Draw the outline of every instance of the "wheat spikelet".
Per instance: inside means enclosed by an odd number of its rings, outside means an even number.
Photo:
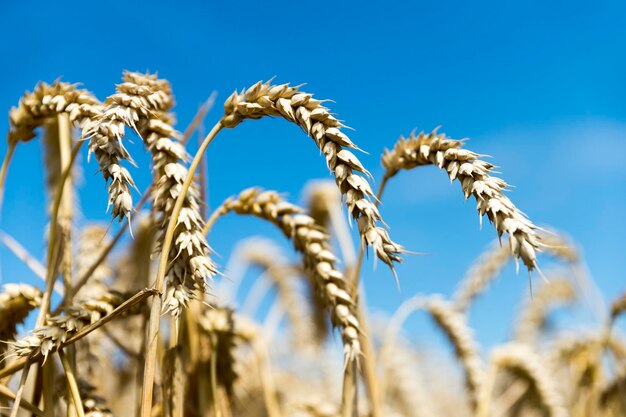
[[[78,89],[76,84],[71,84],[55,80],[53,84],[39,83],[32,92],[26,92],[19,102],[18,106],[12,108],[9,114],[10,128],[8,138],[9,142],[27,142],[36,136],[35,130],[46,123],[50,119],[61,113],[67,113],[74,127],[83,127],[100,114],[102,109],[100,103],[89,91]]]
[[[486,291],[489,285],[501,272],[507,264],[513,255],[509,246],[501,245],[499,241],[496,241],[478,258],[467,274],[463,279],[452,297],[454,304],[459,311],[466,311],[474,300],[481,294]],[[564,237],[556,233],[545,233],[541,235],[542,251],[546,254],[558,259],[571,263],[577,262],[579,259],[578,253],[572,244],[567,241]]]
[[[151,153],[155,180],[153,188],[153,196],[159,217],[157,221],[159,232],[157,239],[161,244],[176,201],[187,173],[184,163],[189,158],[183,146],[179,142],[181,135],[172,127],[173,119],[168,112],[173,104],[169,83],[154,76],[135,73],[125,73],[124,78],[126,89],[118,87],[118,94],[125,94],[143,98],[146,103],[151,103],[146,114],[141,116],[137,128]],[[171,260],[167,276],[163,307],[163,312],[168,312],[177,318],[190,299],[197,298],[197,293],[203,294],[206,288],[206,277],[211,278],[217,272],[209,257],[210,249],[202,231],[204,224],[197,199],[199,195],[196,185],[192,184],[185,196],[183,207],[179,216],[173,240],[175,244],[171,248],[169,256]],[[158,98],[151,99],[152,95]]]
[[[232,197],[224,202],[215,212],[213,216],[225,214],[232,211],[241,215],[252,215],[266,220],[277,226],[288,238],[292,239],[295,249],[303,254],[305,267],[315,275],[318,290],[324,299],[328,309],[332,323],[341,328],[345,356],[348,361],[356,360],[361,350],[359,340],[359,324],[354,311],[354,302],[345,289],[345,279],[343,275],[334,265],[338,260],[331,251],[328,237],[321,226],[315,224],[314,220],[309,216],[304,214],[302,209],[282,199],[279,194],[273,191],[263,191],[257,188],[252,188],[243,191],[236,197]]]
[[[16,325],[21,324],[31,311],[39,306],[41,302],[42,293],[38,288],[24,284],[5,284],[1,293],[0,291],[0,319],[0,341],[7,341],[14,340],[16,333]]]
[[[305,93],[287,84],[279,85],[259,82],[241,93],[235,92],[227,99],[224,105],[225,116],[222,121],[225,127],[233,128],[246,119],[257,119],[267,116],[278,116],[298,125],[313,139],[320,150],[325,156],[330,171],[334,174],[336,183],[345,200],[348,211],[357,222],[362,240],[372,247],[377,257],[393,269],[393,263],[401,260],[399,255],[404,249],[392,241],[384,228],[377,226],[378,222],[382,220],[378,210],[371,200],[374,194],[368,182],[359,173],[370,176],[357,157],[345,148],[357,148],[341,130],[343,124],[332,115],[326,107],[322,106],[322,101],[314,99],[311,94]]]
[[[425,302],[424,309],[429,312],[433,319],[444,333],[454,348],[456,356],[464,369],[466,383],[471,402],[475,405],[477,398],[479,388],[483,378],[484,371],[482,362],[480,356],[479,347],[474,337],[473,332],[466,322],[465,316],[457,312],[451,303],[442,298],[437,296],[433,296],[428,298]]]
[[[108,143],[116,142],[122,150],[121,141],[125,134],[125,126],[131,127],[142,137],[151,154],[155,182],[152,188],[155,207],[159,215],[157,223],[159,229],[158,242],[162,242],[164,234],[178,196],[187,173],[184,163],[189,157],[179,141],[181,135],[172,127],[173,119],[168,112],[174,104],[169,83],[153,75],[125,72],[122,84],[118,85],[115,93],[106,100],[102,118],[92,130],[92,143],[99,144],[97,133]],[[168,312],[177,318],[190,299],[197,298],[197,293],[204,293],[206,286],[206,277],[210,278],[217,272],[209,257],[210,249],[202,232],[203,222],[199,210],[198,193],[194,184],[186,194],[182,210],[178,218],[172,246],[168,255],[171,261],[167,273],[166,288],[164,294],[163,311]],[[115,211],[121,216],[128,216],[133,203],[129,194],[123,198],[130,204],[118,207],[123,211]],[[120,197],[112,195],[110,201],[117,201]],[[103,171],[110,169],[102,166]]]
[[[538,396],[542,407],[549,417],[567,417],[570,415],[564,407],[556,385],[547,371],[545,366],[529,346],[517,343],[511,343],[497,347],[494,349],[491,355],[491,365],[490,378],[494,378],[501,371],[507,370],[527,380]],[[481,393],[481,404],[479,406],[479,415],[486,415],[486,406],[488,402],[488,398],[491,394],[492,384],[485,384]],[[481,410],[485,414],[480,414]]]
[[[32,357],[39,354],[46,358],[48,354],[58,350],[67,339],[87,325],[92,324],[110,313],[125,300],[119,293],[108,291],[98,291],[94,289],[93,293],[85,293],[78,297],[73,305],[66,309],[66,315],[54,316],[47,319],[46,325],[34,329],[30,335],[11,344],[16,355],[20,357]]]
[[[500,238],[504,232],[509,235],[509,246],[516,260],[521,258],[529,271],[536,267],[536,254],[542,246],[534,224],[502,193],[508,186],[503,180],[489,175],[494,166],[479,159],[479,155],[462,148],[463,141],[449,139],[433,130],[430,134],[419,133],[416,137],[413,133],[407,138],[401,137],[392,150],[385,150],[381,161],[386,170],[385,178],[390,178],[403,169],[408,170],[418,166],[433,165],[445,170],[451,181],[458,180],[467,199],[473,195],[476,200],[480,221],[485,214],[494,225]]]
[[[571,283],[565,279],[554,279],[541,286],[522,310],[519,317],[516,321],[513,338],[515,341],[529,344],[534,342],[537,338],[540,330],[544,328],[546,319],[549,309],[553,303],[563,302],[567,303],[573,301],[576,296],[575,290]]]

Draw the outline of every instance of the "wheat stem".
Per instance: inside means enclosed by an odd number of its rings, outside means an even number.
[[[187,127],[184,132],[181,141],[182,144],[186,144],[205,118],[207,114],[211,111],[217,97],[217,92],[213,91],[209,97],[198,110],[191,122]]]
[[[21,407],[30,412],[38,416],[43,417],[53,417],[53,416],[43,411],[36,406],[25,400],[21,400]],[[0,385],[0,397],[3,397],[9,400],[15,400],[16,394],[12,392],[9,388],[1,384]]]
[[[74,407],[76,414],[80,417],[85,417],[84,411],[84,407],[81,399],[77,382],[69,359],[63,350],[59,350],[59,354],[64,371],[66,376]],[[69,399],[68,401],[68,408],[69,406]]]

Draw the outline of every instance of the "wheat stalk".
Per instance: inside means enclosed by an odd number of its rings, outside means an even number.
[[[386,171],[383,182],[394,176],[401,170],[409,170],[419,166],[434,165],[446,171],[451,181],[457,180],[461,185],[466,199],[473,195],[476,200],[479,217],[482,224],[482,216],[486,214],[495,227],[499,237],[504,233],[509,234],[509,246],[516,260],[521,258],[529,271],[536,268],[536,254],[542,247],[540,239],[536,232],[536,226],[502,193],[508,186],[503,180],[489,175],[495,166],[479,159],[478,154],[462,148],[463,141],[449,139],[433,130],[430,134],[421,133],[417,136],[412,133],[408,138],[400,137],[393,148],[385,151],[382,157],[382,164]]]
[[[224,105],[225,115],[221,123],[226,127],[233,128],[246,119],[258,119],[268,116],[278,116],[298,125],[313,139],[320,150],[325,156],[329,168],[335,177],[336,184],[344,199],[349,212],[356,221],[362,240],[372,247],[377,257],[393,269],[393,262],[400,262],[399,254],[403,252],[402,247],[392,241],[384,228],[377,226],[382,219],[378,210],[371,200],[374,196],[368,181],[357,173],[370,176],[357,157],[345,148],[357,149],[356,145],[340,130],[344,125],[332,115],[326,107],[322,106],[322,101],[313,98],[311,94],[305,93],[287,84],[273,85],[269,82],[259,82],[241,93],[235,92],[227,99]]]

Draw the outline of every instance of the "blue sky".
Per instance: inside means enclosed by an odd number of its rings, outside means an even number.
[[[59,2],[6,0],[0,4],[0,36],[5,65],[0,66],[0,108],[6,111],[39,80],[80,81],[102,99],[112,93],[123,69],[157,71],[173,84],[181,130],[212,91],[217,90],[219,104],[235,89],[275,76],[278,82],[307,83],[305,90],[335,101],[328,106],[355,129],[350,138],[369,153],[361,158],[377,178],[381,177],[379,153],[415,128],[429,130],[439,125],[453,138],[470,138],[468,148],[489,155],[513,188],[509,197],[538,224],[567,232],[583,248],[588,267],[603,295],[610,299],[626,289],[623,239],[626,234],[626,172],[622,149],[626,130],[626,2],[493,2],[177,2]],[[385,268],[372,272],[369,262],[364,278],[372,307],[388,312],[416,292],[450,293],[474,258],[496,237],[491,227],[479,228],[473,202],[464,203],[458,184],[450,185],[444,175],[433,168],[399,174],[386,191],[383,212],[394,239],[415,251],[431,254],[423,257],[409,257],[398,270],[403,290],[399,292]],[[301,189],[310,178],[329,178],[323,158],[298,128],[276,119],[246,123],[222,134],[208,151],[211,206],[247,186],[258,185],[286,192],[292,200],[302,201]],[[1,226],[38,256],[43,256],[44,200],[41,144],[34,141],[18,148],[8,179]],[[519,300],[529,293],[525,274],[516,275],[511,267],[472,311],[471,321],[485,345],[504,340]],[[105,188],[93,162],[88,164],[83,156],[82,210],[85,218],[107,221]],[[211,240],[223,266],[236,240],[258,232],[272,232],[270,228],[255,221],[230,218],[219,224]],[[0,267],[4,282],[30,280],[33,276],[2,249]],[[149,182],[147,161],[138,142],[130,148],[142,167],[131,171],[142,189]],[[417,319],[411,328],[428,335],[427,327]],[[208,125],[219,118],[219,105],[207,118]],[[0,129],[8,129],[6,117],[0,123]]]

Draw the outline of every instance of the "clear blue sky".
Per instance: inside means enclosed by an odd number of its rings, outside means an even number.
[[[379,153],[413,128],[429,130],[437,126],[454,138],[471,138],[467,146],[477,152],[490,155],[506,180],[515,186],[509,197],[538,224],[564,230],[583,247],[590,270],[605,297],[611,298],[626,289],[624,241],[626,234],[626,166],[623,162],[626,120],[626,2],[587,2],[505,1],[477,2],[216,2],[65,2],[4,0],[0,5],[2,54],[0,108],[6,113],[24,92],[40,80],[80,81],[102,99],[111,93],[123,70],[156,71],[173,84],[181,130],[213,89],[218,91],[220,104],[233,90],[276,75],[277,82],[307,83],[306,90],[336,102],[328,105],[356,131],[350,137],[370,154],[362,157],[366,166],[380,178]],[[389,273],[382,267],[374,274],[368,264],[365,278],[371,305],[388,312],[417,291],[449,294],[474,258],[496,237],[491,226],[480,231],[473,202],[464,203],[458,184],[449,185],[445,175],[433,168],[402,174],[389,186],[382,211],[395,239],[412,250],[432,254],[425,257],[409,257],[398,270],[403,290],[398,292]],[[329,178],[323,158],[298,128],[276,119],[245,123],[233,131],[226,131],[208,150],[212,206],[245,187],[259,185],[287,192],[293,201],[301,201],[300,190],[309,178]],[[1,227],[24,243],[35,254],[43,256],[44,201],[41,144],[37,140],[19,148],[9,175]],[[519,299],[529,293],[525,274],[516,275],[511,268],[472,312],[472,321],[485,345],[503,340]],[[82,208],[85,218],[107,220],[105,187],[93,161],[83,167]],[[227,219],[215,232],[210,243],[224,257],[218,261],[224,265],[235,240],[271,229],[251,220]],[[1,271],[4,282],[30,280],[33,276],[3,249]],[[150,179],[140,144],[130,146],[143,168],[131,170],[142,189]],[[219,118],[219,105],[208,117],[207,124]],[[2,119],[0,129],[7,131],[7,118]],[[419,318],[412,326],[420,330]]]

